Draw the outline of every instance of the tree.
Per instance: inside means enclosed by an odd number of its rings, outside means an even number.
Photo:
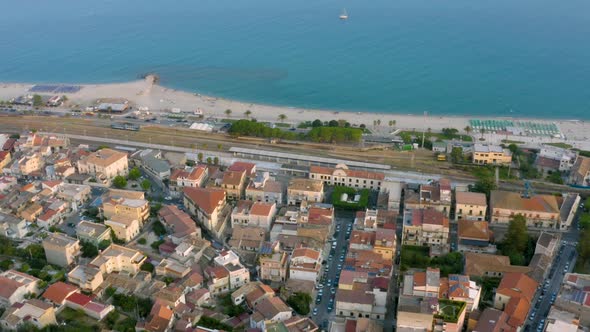
[[[197,156],[198,157],[198,161],[201,162],[203,161],[203,153],[201,152],[199,152]]]
[[[310,309],[310,305],[312,301],[311,296],[307,293],[301,292],[296,292],[287,299],[287,304],[291,306],[297,313],[304,316],[309,314]]]
[[[547,176],[547,180],[553,183],[558,184],[563,184],[564,182],[560,172],[558,171],[553,171],[552,173]]]
[[[212,164],[212,158],[211,157],[207,157],[206,161],[208,165],[209,164]]]
[[[451,139],[457,135],[458,131],[457,129],[453,128],[443,128],[442,131],[443,136],[446,138]]]
[[[163,224],[160,221],[156,220],[153,224],[152,229],[154,232],[158,237],[163,236],[167,234],[167,231]]]
[[[148,191],[151,187],[151,181],[147,179],[145,179],[140,183],[141,187],[144,191]]]
[[[142,237],[143,238],[138,239],[138,243],[142,245],[144,245],[148,242],[147,241],[146,239]]]
[[[453,147],[450,154],[451,158],[451,161],[454,163],[458,163],[462,161],[463,161],[463,151],[461,147]]]
[[[119,175],[114,178],[113,183],[114,186],[119,189],[125,188],[127,185],[127,181],[125,178],[125,177]]]
[[[486,175],[484,175],[480,176],[473,187],[472,191],[486,194],[488,196],[490,195],[491,191],[496,189],[496,185],[493,174],[488,175],[487,173]]]
[[[337,127],[339,126],[339,122],[335,120],[332,120],[328,122],[328,126],[331,127]]]
[[[481,127],[483,128],[480,128],[481,138],[482,141],[484,139],[484,135],[486,131],[485,132],[485,128]]]
[[[247,119],[249,119],[252,113],[250,110],[246,110],[244,113],[244,115],[245,115]]]
[[[129,171],[128,177],[129,179],[134,181],[140,178],[141,176],[141,172],[138,167],[135,167]]]
[[[511,263],[518,265],[525,265],[525,254],[529,241],[529,236],[527,232],[526,218],[520,214],[515,216],[509,223],[508,229],[504,239],[500,245],[503,254],[510,257]]]
[[[313,127],[319,127],[323,126],[323,122],[321,120],[317,119],[313,121],[311,125]]]
[[[379,118],[377,121],[377,125],[380,126],[381,125],[381,121]]]
[[[278,116],[278,120],[282,123],[287,119],[287,116],[285,114],[281,114]]]
[[[219,159],[216,155],[213,160],[213,164],[216,165],[220,164],[219,163]]]
[[[141,270],[144,271],[148,272],[153,273],[154,269],[154,265],[148,262],[144,262],[140,267]]]
[[[226,116],[230,117],[230,116],[232,112],[232,110],[230,109],[226,109],[225,112]]]
[[[223,145],[222,144],[218,144],[217,146],[218,150],[222,150],[223,149]]]
[[[405,144],[409,144],[412,143],[412,138],[410,133],[406,132],[401,132],[400,135],[400,137]]]
[[[43,101],[41,96],[37,94],[34,94],[33,97],[33,106],[35,107],[39,107],[43,105]]]
[[[93,258],[99,255],[98,249],[95,245],[89,242],[85,241],[81,241],[81,253],[82,257],[89,258]]]

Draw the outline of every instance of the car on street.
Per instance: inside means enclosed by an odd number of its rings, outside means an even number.
[[[333,305],[328,305],[327,309],[330,314],[333,310]]]
[[[313,314],[315,317],[318,313],[318,308],[314,308],[313,310]]]
[[[73,223],[68,223],[67,226],[71,228],[74,228],[75,226],[75,224]]]

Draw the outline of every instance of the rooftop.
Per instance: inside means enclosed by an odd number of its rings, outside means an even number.
[[[317,180],[301,178],[293,178],[289,183],[289,187],[288,185],[289,190],[296,190],[307,191],[318,192],[323,191],[323,183],[321,180]]]
[[[64,247],[76,244],[78,241],[77,239],[73,238],[61,233],[49,233],[47,237],[43,240],[43,245],[48,244],[60,247]]]
[[[486,195],[482,193],[468,192],[463,192],[457,191],[456,194],[456,200],[457,204],[476,205],[483,206],[487,206],[487,202]]]
[[[127,158],[127,153],[121,152],[116,150],[105,148],[91,154],[85,158],[85,162],[90,164],[94,164],[102,166],[108,166],[124,158]]]
[[[549,213],[560,213],[556,197],[552,195],[535,195],[529,198],[521,197],[520,193],[496,190],[495,190],[491,192],[490,202],[493,209],[498,208],[516,211],[525,211]]]
[[[191,201],[201,209],[205,211],[207,214],[211,214],[218,206],[222,205],[225,200],[226,194],[224,190],[215,188],[199,188],[185,187],[183,190],[185,197]]]

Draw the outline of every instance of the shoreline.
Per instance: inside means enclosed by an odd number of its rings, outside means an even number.
[[[198,98],[204,98],[222,102],[255,108],[271,108],[287,112],[292,111],[315,112],[330,113],[334,115],[364,115],[390,117],[414,117],[424,119],[423,115],[419,114],[399,112],[390,112],[370,110],[361,110],[318,108],[313,108],[256,102],[234,99],[208,94],[204,94],[197,91],[193,92],[176,88],[170,87],[156,83],[153,87],[160,88],[164,92],[193,95]],[[590,119],[550,118],[524,116],[524,117],[504,115],[500,116],[493,116],[466,114],[427,114],[428,120],[439,118],[453,118],[462,120],[466,119],[495,120],[530,121],[549,123],[548,122],[562,123],[560,122],[583,122],[590,121]],[[5,99],[5,94],[1,92],[6,88],[15,87],[22,87],[27,89],[35,85],[73,85],[83,87],[80,91],[90,88],[114,86],[129,86],[137,83],[144,82],[144,78],[136,80],[104,83],[63,83],[43,82],[39,83],[19,82],[0,82],[0,99]],[[78,93],[69,94],[64,94],[75,98]],[[286,123],[290,123],[292,119],[287,118]],[[108,96],[102,96],[101,98],[111,98]],[[237,115],[232,113],[231,118]],[[49,93],[38,93],[46,95]],[[127,99],[133,101],[131,97]],[[276,119],[268,121],[276,121]]]
[[[470,119],[528,121],[546,124],[556,123],[567,139],[562,141],[575,141],[579,144],[590,145],[590,122],[579,119],[549,119],[525,117],[452,115],[428,115],[425,122],[424,115],[392,113],[385,113],[305,108],[252,103],[212,96],[171,88],[154,83],[149,79],[141,79],[128,82],[100,84],[76,84],[54,83],[53,84],[75,85],[83,87],[76,93],[65,93],[71,103],[84,107],[94,105],[97,99],[106,98],[122,98],[128,100],[135,107],[148,107],[151,113],[163,113],[173,108],[178,108],[185,112],[192,112],[201,108],[205,119],[212,117],[218,119],[246,119],[245,113],[248,109],[251,113],[250,117],[260,121],[277,123],[279,114],[287,115],[285,123],[296,125],[301,122],[319,119],[323,121],[344,120],[354,125],[363,124],[376,134],[386,136],[396,130],[439,131],[445,128],[457,128],[462,135]],[[14,83],[0,82],[0,100],[7,100],[27,93],[34,83]],[[497,134],[488,133],[485,140],[491,142],[502,140]],[[528,141],[540,143],[542,139],[534,138]],[[232,111],[229,117],[225,113],[227,108]],[[389,126],[391,120],[395,120],[395,125]],[[380,125],[374,125],[374,121],[381,121]],[[471,136],[480,135],[472,131]],[[512,136],[508,139],[518,138],[520,136]],[[46,96],[51,93],[38,93]]]

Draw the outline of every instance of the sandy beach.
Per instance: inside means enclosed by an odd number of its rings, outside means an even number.
[[[334,120],[345,120],[354,125],[364,124],[371,129],[382,134],[390,133],[397,129],[410,130],[426,130],[430,128],[433,132],[448,127],[457,128],[462,132],[472,118],[483,119],[500,119],[493,117],[440,116],[432,116],[380,113],[351,112],[297,108],[247,103],[171,89],[155,84],[150,79],[122,83],[81,85],[82,89],[76,93],[66,94],[70,104],[76,104],[82,107],[96,105],[96,101],[105,98],[122,98],[128,100],[135,107],[148,107],[151,112],[166,112],[173,108],[178,108],[186,113],[201,109],[205,117],[228,118],[225,112],[228,108],[232,111],[229,118],[236,119],[246,118],[245,113],[248,109],[251,113],[250,117],[261,121],[278,122],[278,116],[283,113],[287,117],[284,122],[294,124],[304,121],[311,121],[318,119],[325,121]],[[518,118],[518,120],[527,120],[542,123],[555,123],[567,137],[566,141],[576,147],[590,150],[590,125],[583,121],[571,120],[551,120]],[[0,100],[7,100],[21,95],[30,94],[29,90],[34,84],[18,83],[0,83]],[[556,139],[532,137],[511,137],[532,144],[561,141]],[[484,136],[491,142],[498,142],[506,137],[489,133]],[[374,128],[373,124],[376,120],[381,120],[381,125]],[[390,120],[395,120],[395,126],[389,127]]]

